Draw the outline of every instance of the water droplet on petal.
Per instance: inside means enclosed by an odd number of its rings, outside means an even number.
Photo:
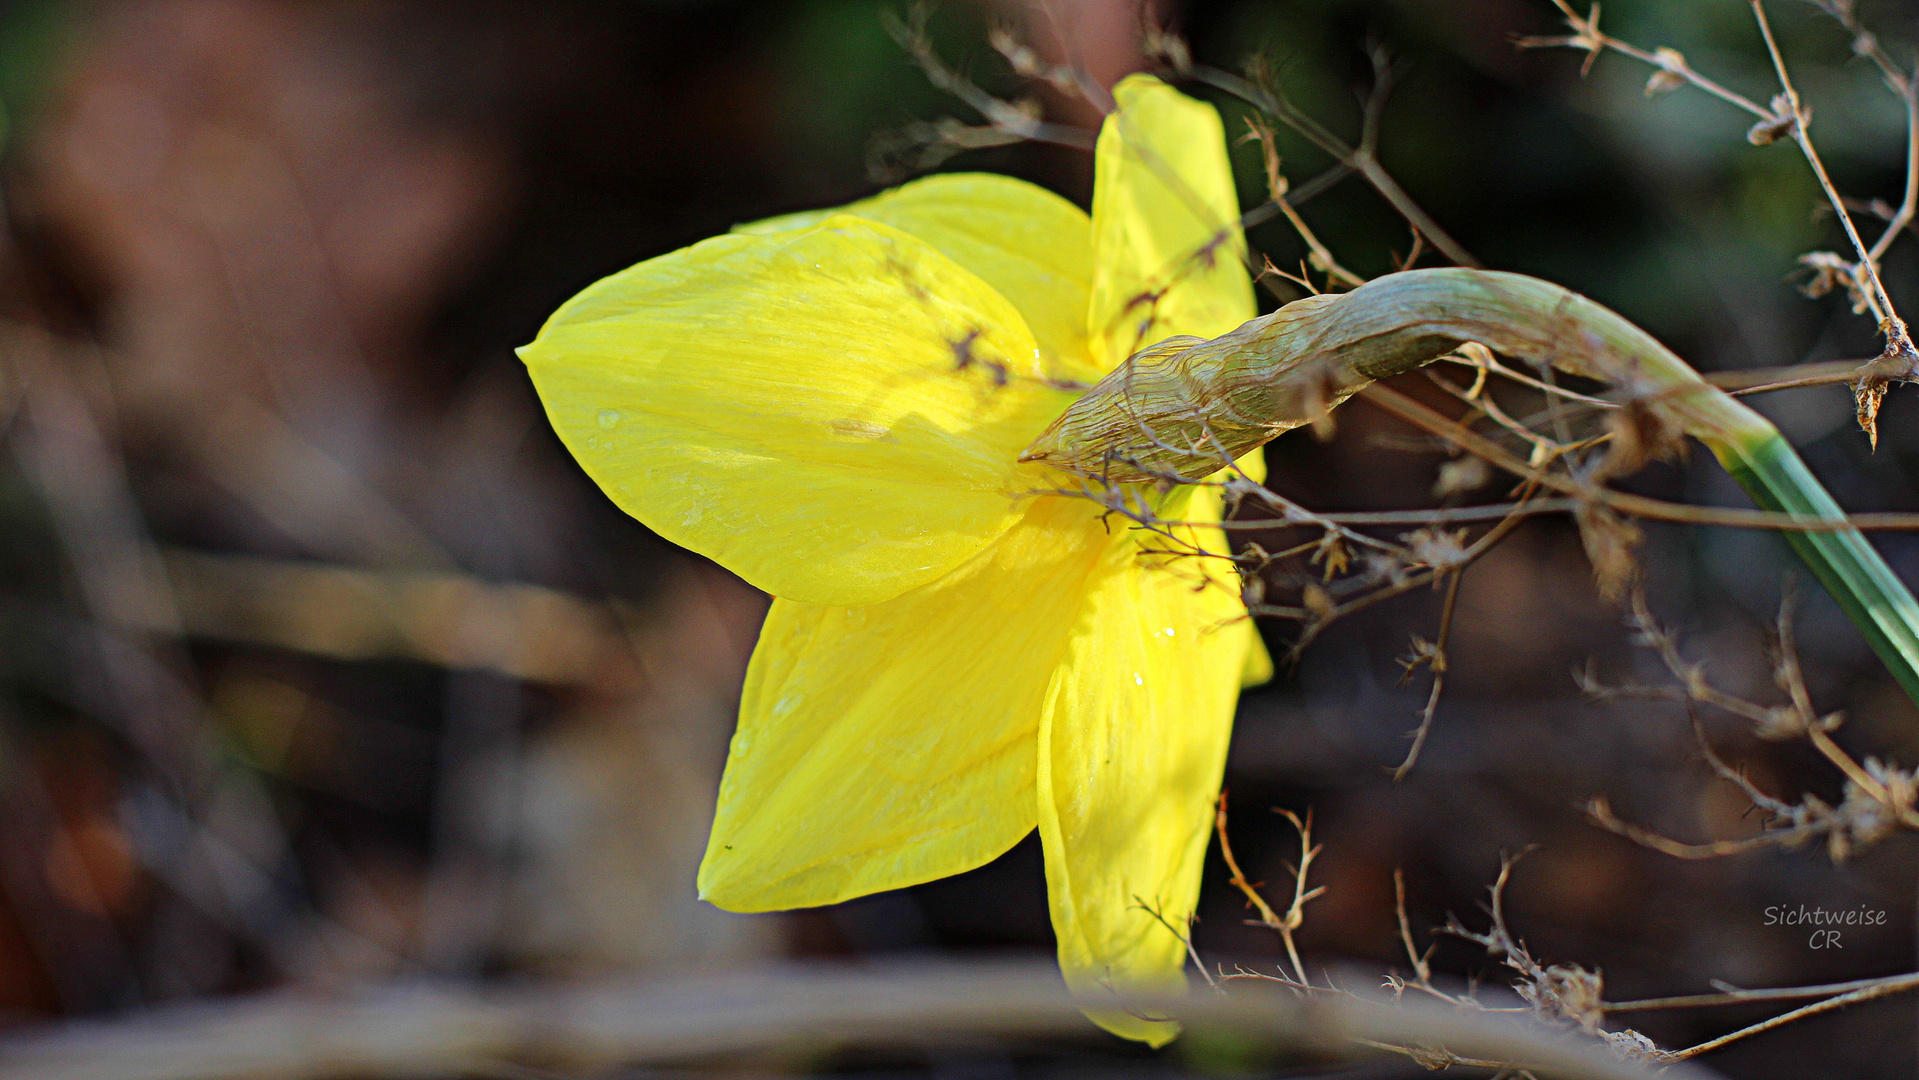
[[[622,417],[617,410],[608,408],[600,411],[597,418],[598,425],[601,429],[610,431],[618,425]]]
[[[1136,671],[1133,676],[1136,686],[1143,686],[1143,678],[1141,674]]]

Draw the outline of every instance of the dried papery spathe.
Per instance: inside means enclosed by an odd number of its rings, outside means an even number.
[[[1348,293],[1304,298],[1214,339],[1164,342],[1118,366],[1056,419],[1022,455],[1103,483],[1195,482],[1289,429],[1311,423],[1377,379],[1410,371],[1470,343],[1611,385],[1615,402],[1633,413],[1635,433],[1686,434],[1706,444],[1760,507],[1829,522],[1846,516],[1770,421],[1711,384],[1648,333],[1608,308],[1559,286],[1515,273],[1447,268],[1402,272],[1378,278]],[[1858,530],[1787,531],[1787,540],[1858,626],[1910,695],[1919,701],[1919,604]],[[1642,442],[1626,447],[1634,464],[1669,448]],[[1625,461],[1598,470],[1600,477],[1624,471]]]

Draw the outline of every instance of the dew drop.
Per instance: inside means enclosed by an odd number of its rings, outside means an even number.
[[[1143,686],[1143,678],[1141,674],[1136,672],[1134,675],[1134,681],[1137,686]]]
[[[597,418],[598,426],[603,430],[612,430],[618,425],[621,419],[621,415],[617,410],[608,408],[600,411]]]

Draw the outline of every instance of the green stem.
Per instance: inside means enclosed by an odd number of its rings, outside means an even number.
[[[1850,530],[1825,532],[1787,531],[1785,540],[1863,634],[1907,694],[1919,703],[1919,625],[1913,596],[1860,531]],[[1739,446],[1713,447],[1718,458],[1754,501],[1764,509],[1824,520],[1843,520],[1846,515],[1777,430],[1768,437]]]

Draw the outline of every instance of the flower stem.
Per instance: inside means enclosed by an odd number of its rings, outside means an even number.
[[[1907,694],[1919,703],[1919,610],[1911,593],[1859,530],[1828,532],[1786,531],[1785,540],[1863,634]],[[1843,520],[1845,514],[1776,429],[1765,437],[1713,449],[1726,468],[1758,505],[1765,509],[1826,520]]]
[[[1713,385],[1647,333],[1613,311],[1557,285],[1518,274],[1448,267],[1389,274],[1344,294],[1308,297],[1212,340],[1163,342],[1131,358],[1075,402],[1023,455],[1105,482],[1195,482],[1285,430],[1315,421],[1373,381],[1423,367],[1468,342],[1613,385],[1613,454],[1575,487],[1630,470],[1682,433],[1704,442],[1761,508],[1802,520],[1845,521],[1847,517],[1770,421]],[[1919,703],[1919,603],[1857,528],[1787,530],[1787,541],[1858,627],[1907,693]]]

